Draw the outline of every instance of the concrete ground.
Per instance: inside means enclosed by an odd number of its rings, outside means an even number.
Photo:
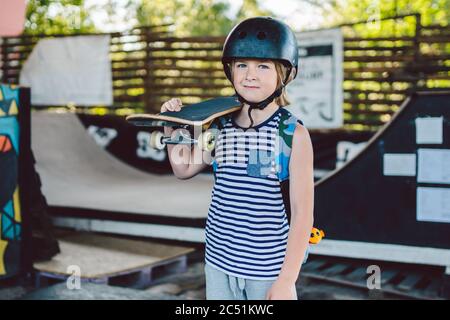
[[[205,300],[205,286],[204,265],[201,252],[198,251],[188,256],[188,268],[186,272],[178,274],[165,275],[158,278],[147,288],[140,290],[115,286],[111,286],[87,283],[82,283],[80,289],[76,290],[69,290],[65,282],[54,284],[44,288],[39,289],[35,289],[32,284],[32,279],[21,280],[22,284],[17,284],[15,280],[8,283],[3,283],[3,288],[0,287],[0,299],[5,300],[23,299],[44,300],[48,299],[65,300],[117,300],[121,299],[130,300],[177,300],[181,299],[186,300]],[[297,285],[297,291],[299,299],[306,300],[343,300],[376,299],[380,297],[356,289],[348,288],[313,280],[300,276]]]

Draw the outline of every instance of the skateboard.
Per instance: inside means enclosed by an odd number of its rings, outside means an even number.
[[[202,150],[211,151],[214,149],[216,140],[215,130],[210,130],[217,125],[216,119],[240,110],[242,106],[235,95],[228,97],[221,97],[182,107],[180,111],[169,111],[161,113],[151,114],[134,114],[126,117],[126,121],[136,126],[153,127],[167,127],[188,129],[191,133],[196,128],[201,128],[201,133],[195,140],[188,134],[180,130],[176,132],[174,137],[166,137],[163,132],[156,130],[152,132],[150,140],[150,147],[161,150],[168,144],[197,144]]]

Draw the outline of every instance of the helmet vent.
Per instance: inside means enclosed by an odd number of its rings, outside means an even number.
[[[246,37],[247,35],[248,34],[244,31],[241,31],[238,36],[241,40],[242,39]]]
[[[260,40],[264,40],[266,37],[266,33],[261,31],[259,33],[258,31],[257,38]]]

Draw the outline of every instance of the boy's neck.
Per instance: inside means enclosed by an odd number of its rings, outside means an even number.
[[[273,113],[277,111],[280,107],[275,101],[273,101],[262,110],[255,108],[251,113],[253,120],[253,127],[258,125],[269,118]],[[245,104],[240,111],[235,117],[235,121],[239,126],[244,127],[248,127],[250,124],[250,119],[248,113],[249,105]]]

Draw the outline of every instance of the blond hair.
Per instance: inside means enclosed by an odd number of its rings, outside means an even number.
[[[275,67],[277,74],[277,87],[279,87],[283,82],[286,77],[288,70],[281,62],[277,61],[273,61],[275,65]],[[275,102],[280,106],[286,106],[290,105],[290,101],[289,101],[287,96],[286,87],[283,87],[281,95],[279,97],[275,98]],[[286,85],[291,81],[293,77],[292,71],[287,80],[287,82],[283,85]]]
[[[277,89],[281,85],[286,77],[288,70],[288,68],[280,62],[275,60],[270,60],[274,63],[277,76]],[[290,101],[289,101],[287,96],[286,87],[283,87],[282,92],[280,96],[274,99],[277,105],[282,106],[286,106],[290,105]],[[233,76],[233,67],[236,60],[232,60],[229,64],[230,71],[231,75],[231,80]],[[285,84],[286,86],[292,79],[294,74],[292,71],[289,77],[289,78]]]

